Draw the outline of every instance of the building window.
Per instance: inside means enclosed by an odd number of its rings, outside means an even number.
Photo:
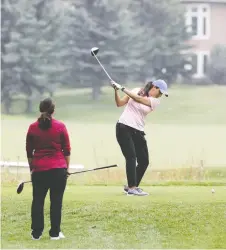
[[[197,51],[196,54],[197,58],[196,71],[193,76],[196,78],[200,78],[205,77],[205,76],[207,72],[207,68],[209,57],[209,52],[207,51]]]
[[[209,55],[205,54],[203,54],[203,74],[206,75],[207,71],[207,69],[209,61]]]
[[[194,78],[201,78],[205,77],[206,73],[207,73],[207,69],[209,60],[209,51],[197,51],[192,54],[193,55],[188,56],[187,60],[192,64],[191,72]]]
[[[192,31],[192,35],[194,36],[197,36],[198,34],[198,18],[196,17],[192,17],[192,29],[191,27]]]
[[[195,55],[192,55],[191,59],[192,69],[192,74],[195,75],[197,74],[197,68],[198,62],[198,58],[197,54],[193,54]]]
[[[186,25],[188,28],[188,32],[191,32],[193,36],[193,39],[208,39],[210,35],[210,9],[209,5],[203,4],[199,4],[197,5],[193,4],[187,6],[186,17]]]

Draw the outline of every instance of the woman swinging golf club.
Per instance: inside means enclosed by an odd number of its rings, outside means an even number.
[[[55,108],[55,106],[50,98],[47,98],[40,102],[39,108],[41,115],[38,120],[30,125],[27,133],[26,142],[26,146],[27,156],[30,168],[33,191],[33,198],[31,212],[32,221],[31,228],[32,230],[31,235],[33,240],[39,240],[44,229],[44,213],[43,211],[45,198],[48,191],[50,188],[50,212],[51,228],[49,231],[50,239],[57,240],[61,238],[65,238],[60,228],[61,218],[62,202],[66,184],[70,159],[70,143],[67,130],[64,124],[57,120],[52,118]]]
[[[148,82],[143,89],[136,88],[131,91],[125,88],[119,84],[113,81],[110,82],[115,90],[115,100],[117,107],[126,106],[116,125],[116,137],[126,161],[126,171],[128,186],[124,186],[124,191],[129,195],[134,195],[143,196],[148,194],[138,187],[149,164],[149,156],[147,144],[145,137],[144,128],[145,123],[144,120],[147,114],[155,110],[160,103],[159,98],[163,95],[168,96],[167,89],[167,84],[162,80],[160,79],[152,82]],[[123,91],[126,95],[121,99],[118,93],[118,89],[119,90]]]

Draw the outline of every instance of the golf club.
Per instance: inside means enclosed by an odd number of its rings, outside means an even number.
[[[102,68],[106,74],[108,76],[109,80],[113,80],[112,79],[108,73],[105,69],[104,67],[99,60],[97,56],[96,56],[99,51],[99,48],[95,47],[94,46],[91,50],[91,55],[95,57],[99,64]]]
[[[115,165],[111,165],[103,167],[91,169],[89,169],[81,171],[73,172],[69,174],[69,176],[73,174],[77,174],[82,173],[93,171],[104,169],[116,167],[118,167],[117,164],[113,164]],[[26,181],[24,182],[22,182],[18,185],[17,190],[17,194],[19,194],[23,191],[24,185],[26,183],[30,183],[33,181]]]

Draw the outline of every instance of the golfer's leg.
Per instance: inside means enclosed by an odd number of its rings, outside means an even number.
[[[51,180],[50,193],[50,212],[51,228],[49,232],[50,236],[53,237],[58,237],[61,230],[60,226],[61,224],[62,204],[63,197],[66,185],[67,179],[67,173],[66,169],[54,169],[51,174],[52,182]]]
[[[149,154],[146,139],[144,138],[144,134],[139,132],[135,134],[134,142],[135,140],[135,147],[137,159],[137,164],[138,162],[136,169],[137,181],[137,185],[138,187],[140,183],[149,164]]]
[[[37,238],[41,235],[44,228],[44,203],[46,195],[48,191],[48,185],[47,187],[45,172],[34,172],[32,175],[33,196],[31,212],[31,217],[32,221],[31,225],[32,233],[33,237]]]
[[[136,187],[137,180],[136,171],[136,156],[134,144],[131,134],[131,133],[127,126],[118,123],[116,126],[116,134],[117,140],[120,146],[122,152],[125,158],[126,162],[126,173],[127,177],[128,187]]]

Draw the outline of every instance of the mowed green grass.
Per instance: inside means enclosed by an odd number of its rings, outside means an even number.
[[[84,186],[68,185],[64,198],[62,224],[62,230],[67,238],[59,241],[50,241],[48,236],[49,224],[49,196],[47,195],[45,206],[45,229],[43,234],[43,238],[39,241],[32,241],[30,238],[30,210],[32,198],[31,187],[28,183],[20,195],[16,194],[16,186],[6,185],[2,186],[2,215],[1,240],[2,248],[25,249],[37,248],[41,249],[45,248],[52,249],[64,248],[113,249],[125,248],[136,249],[148,249],[152,248],[159,249],[169,248],[180,249],[184,248],[191,249],[208,249],[225,248],[226,244],[226,239],[225,234],[226,230],[225,215],[226,207],[225,194],[226,190],[225,187],[215,187],[215,194],[211,194],[211,187],[174,187],[170,186],[162,187],[145,187],[145,190],[152,194],[146,197],[130,197],[123,194],[121,186]]]
[[[226,117],[225,113],[226,101],[226,87],[218,86],[193,87],[179,85],[170,88],[170,98],[162,98],[162,102],[158,109],[147,117],[145,130],[150,154],[150,164],[153,169],[165,169],[185,167],[226,167],[225,149],[226,143]],[[55,117],[65,122],[71,138],[72,150],[71,163],[82,163],[87,168],[116,163],[124,167],[124,158],[123,158],[115,136],[115,125],[123,109],[115,107],[113,92],[111,88],[108,87],[103,89],[103,94],[99,101],[93,102],[90,96],[90,90],[62,90],[57,92],[55,97],[56,105]],[[2,159],[10,161],[26,161],[25,146],[25,138],[28,127],[31,122],[35,121],[39,114],[38,109],[38,102],[34,108],[37,111],[31,115],[2,116]],[[17,109],[22,109],[22,104],[20,101],[17,105]]]
[[[226,124],[226,118],[224,108],[226,105],[226,86],[213,86],[215,85],[205,86],[173,85],[169,90],[169,98],[161,97],[161,104],[155,112],[148,116],[147,123],[156,124],[185,124],[183,125],[192,124],[202,125],[211,124]],[[104,124],[108,123],[112,124],[116,121],[124,108],[116,108],[114,100],[114,90],[110,87],[104,87],[99,100],[93,101],[91,97],[91,89],[59,89],[55,94],[54,100],[56,104],[56,110],[55,115],[60,119],[73,121],[77,123],[81,123],[85,124],[90,123],[100,123]],[[16,101],[11,109],[17,113],[22,111],[24,107],[24,103],[21,101]],[[34,113],[26,116],[33,117],[39,115],[38,106],[40,100],[38,97],[34,102]],[[140,87],[138,83],[136,86],[132,85],[128,85],[128,88]],[[10,119],[11,117],[3,115],[3,119]],[[123,92],[119,94],[123,97]],[[21,118],[19,116],[14,118]]]

